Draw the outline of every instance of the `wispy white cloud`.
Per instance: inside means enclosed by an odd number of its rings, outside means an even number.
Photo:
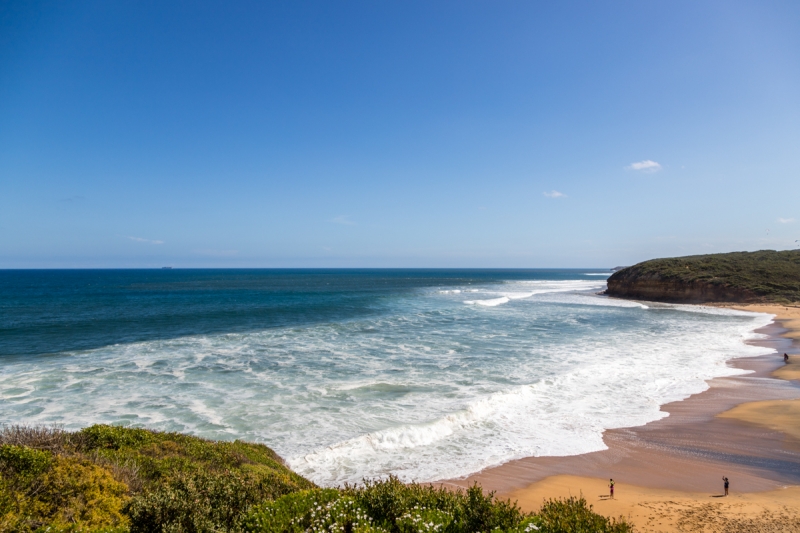
[[[353,221],[352,221],[349,215],[340,215],[335,217],[330,221],[337,224],[346,225],[355,225],[357,224]]]
[[[554,190],[547,192],[543,192],[543,195],[549,198],[562,198],[567,196],[567,195],[556,190]]]
[[[649,173],[657,172],[663,169],[662,165],[654,161],[650,160],[645,160],[637,162],[632,163],[625,169],[644,172]]]
[[[778,222],[784,224],[791,223],[795,221],[795,219],[793,218],[782,218],[782,217],[777,219]]]
[[[154,240],[138,237],[132,236],[127,237],[132,241],[150,244],[159,245],[164,244],[164,241],[160,240]]]

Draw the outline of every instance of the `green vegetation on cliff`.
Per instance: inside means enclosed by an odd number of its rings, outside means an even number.
[[[300,490],[312,488],[313,484],[287,468],[276,454],[266,446],[241,442],[213,442],[185,435],[103,425],[95,425],[76,432],[68,432],[57,429],[13,427],[0,431],[0,531],[37,531],[49,527],[51,531],[237,531],[243,514],[254,504]]]
[[[274,452],[263,445],[240,442],[215,442],[185,435],[97,424],[74,433],[52,428],[6,427],[0,430],[0,532],[183,533],[207,532],[278,533],[324,532],[331,533],[466,533],[496,531],[514,533],[591,531],[621,533],[633,531],[625,520],[613,521],[594,513],[583,498],[550,501],[536,514],[523,513],[516,505],[485,494],[477,485],[463,492],[417,484],[405,485],[394,478],[335,489],[322,489],[288,469]]]
[[[783,303],[800,301],[800,250],[778,251],[765,250],[756,252],[736,252],[649,260],[621,270],[613,274],[608,281],[608,295],[671,301],[713,301],[774,302]]]

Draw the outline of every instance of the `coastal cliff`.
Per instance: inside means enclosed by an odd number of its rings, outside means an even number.
[[[800,250],[778,251],[765,250],[756,252],[736,252],[650,260],[617,271],[609,278],[606,294],[616,297],[654,301],[691,303],[718,302],[763,303],[770,302],[788,303],[800,301]]]

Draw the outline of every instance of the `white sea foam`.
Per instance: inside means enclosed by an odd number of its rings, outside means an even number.
[[[506,296],[501,296],[503,297],[489,299],[479,300],[468,300],[464,302],[465,304],[486,306],[487,307],[492,307],[504,304],[509,302],[510,298]]]
[[[706,389],[705,380],[718,376],[743,373],[724,364],[731,355],[751,355],[766,353],[764,349],[746,345],[743,341],[754,337],[749,328],[768,324],[769,317],[759,316],[754,323],[722,326],[728,335],[724,339],[712,329],[692,332],[701,335],[696,344],[687,346],[688,337],[656,344],[632,342],[621,351],[609,344],[584,348],[572,354],[582,362],[565,372],[533,383],[490,394],[468,403],[465,408],[425,422],[397,426],[359,436],[289,459],[292,467],[324,484],[335,484],[356,479],[362,464],[372,465],[381,474],[393,473],[406,479],[431,480],[455,477],[521,457],[545,455],[571,455],[603,449],[602,430],[610,428],[640,425],[667,415],[658,407]]]
[[[611,307],[632,308],[649,309],[650,305],[638,301],[613,298],[593,294],[579,293],[571,294],[543,294],[537,299],[541,302],[594,306]]]
[[[550,281],[520,281],[510,282],[497,288],[478,289],[474,290],[488,294],[494,294],[494,298],[467,300],[463,302],[468,305],[479,305],[489,307],[494,307],[507,303],[512,300],[522,300],[537,295],[568,292],[581,292],[606,288],[604,282],[584,280]]]
[[[325,486],[393,473],[405,480],[427,481],[457,477],[517,458],[534,455],[569,455],[603,449],[602,432],[609,428],[637,425],[666,416],[658,407],[705,389],[709,378],[740,373],[725,363],[732,358],[769,352],[744,342],[755,337],[753,330],[770,322],[772,316],[724,309],[633,302],[594,295],[606,285],[598,280],[508,282],[415,293],[395,302],[394,312],[344,322],[234,334],[204,335],[113,346],[49,356],[44,364],[37,360],[14,360],[0,367],[0,422],[63,423],[71,429],[97,422],[125,423],[224,439],[240,438],[265,442],[281,454],[296,471]],[[489,313],[464,305],[456,290],[476,293],[475,306],[501,306]]]

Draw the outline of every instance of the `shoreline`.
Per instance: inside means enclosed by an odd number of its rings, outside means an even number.
[[[773,523],[761,515],[766,512],[784,521],[774,524],[777,531],[800,530],[800,505],[786,507],[787,502],[800,501],[800,397],[800,329],[800,308],[774,305],[722,305],[716,306],[774,314],[773,323],[755,331],[767,337],[749,342],[774,349],[778,354],[733,359],[728,365],[753,371],[747,375],[711,379],[707,390],[661,407],[669,416],[642,426],[607,430],[602,437],[608,449],[575,456],[557,457],[528,457],[493,467],[461,479],[442,481],[443,485],[462,488],[477,482],[486,490],[517,502],[526,511],[536,511],[545,498],[582,494],[602,514],[628,516],[647,531],[693,531],[711,519],[730,528],[733,520],[751,520],[761,516],[759,524]],[[723,474],[731,479],[731,497],[719,500]],[[607,499],[609,477],[617,483],[617,500]],[[783,364],[784,351],[792,356],[788,365]]]

